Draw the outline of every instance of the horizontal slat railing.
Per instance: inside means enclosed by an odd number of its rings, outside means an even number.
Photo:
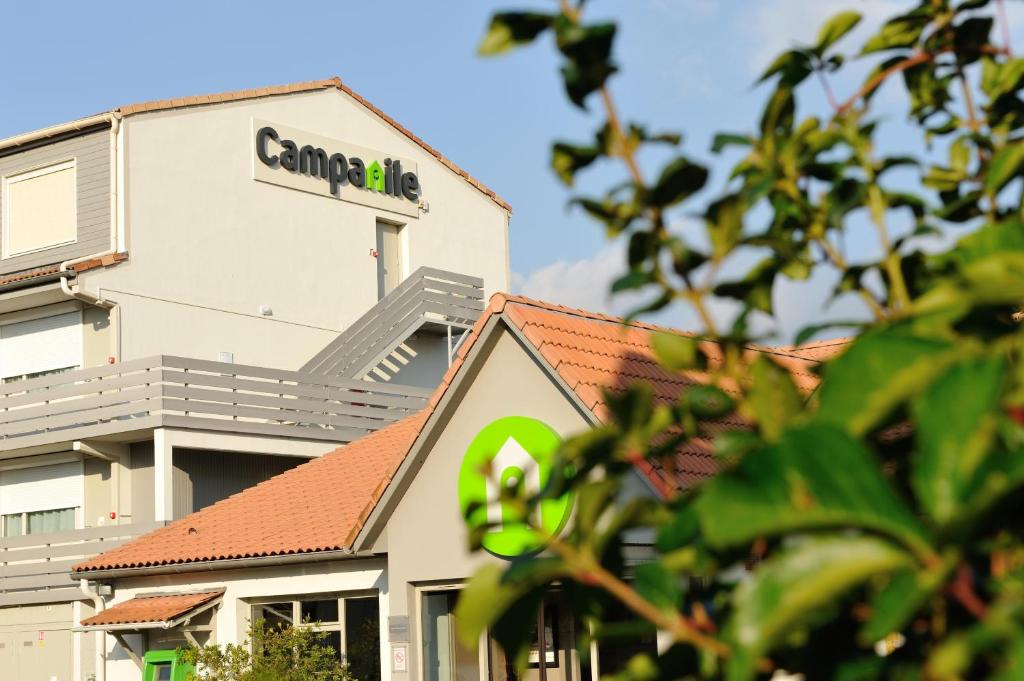
[[[0,606],[73,600],[85,597],[75,586],[70,570],[74,564],[120,545],[150,531],[165,526],[163,522],[105,526],[52,533],[0,538]]]
[[[0,451],[165,425],[345,443],[421,409],[430,393],[427,389],[394,385],[382,385],[339,377],[170,356],[160,356],[109,366],[48,376],[2,386],[0,393]]]
[[[421,267],[368,311],[302,367],[302,371],[317,374],[359,378],[370,369],[376,358],[387,353],[424,322],[430,321],[467,326],[472,324],[485,308],[482,279],[427,267]]]

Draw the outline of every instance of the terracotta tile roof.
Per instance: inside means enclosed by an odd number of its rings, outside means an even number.
[[[647,382],[659,403],[674,402],[686,387],[707,382],[708,378],[704,372],[669,372],[658,363],[651,347],[651,339],[656,332],[686,334],[679,330],[638,322],[515,296],[493,296],[487,314],[501,313],[515,326],[587,408],[602,422],[612,418],[604,398],[605,391],[619,392],[638,380]],[[660,493],[668,495],[715,474],[719,470],[708,439],[696,439],[677,451],[668,471],[662,463],[644,462],[637,466]],[[826,352],[833,354],[843,347],[841,342],[831,341],[819,346],[803,346],[798,349],[753,346],[748,352],[766,352],[790,371],[799,387],[808,393],[816,387],[819,379],[811,371]],[[745,424],[738,417],[727,417],[707,426],[707,436],[725,429],[743,428]],[[702,343],[702,349],[713,364],[721,359],[720,347],[712,343]],[[462,346],[467,353],[469,343]]]
[[[512,207],[495,192],[454,163],[433,147],[343,83],[339,77],[329,79],[310,81],[214,94],[164,99],[122,106],[112,111],[123,116],[193,106],[207,105],[233,101],[335,88],[345,93],[419,146],[450,170],[461,177],[505,210],[511,213]]]
[[[181,519],[73,567],[76,572],[130,568],[317,552],[347,550],[416,438],[427,414],[420,412]]]
[[[498,316],[517,328],[558,375],[600,421],[610,418],[602,390],[621,390],[635,380],[648,381],[660,401],[674,401],[685,387],[708,380],[703,372],[669,373],[655,361],[649,342],[657,331],[684,332],[509,295],[495,294],[467,337],[424,410],[330,453],[74,567],[75,573],[349,549],[412,447],[428,419],[444,397],[487,325]],[[656,490],[666,496],[716,474],[719,468],[706,439],[697,439],[675,453],[675,460],[668,464],[645,461],[637,465]],[[770,352],[793,372],[799,384],[809,391],[818,380],[809,370],[817,363],[792,349],[752,348],[750,352]],[[706,435],[745,425],[734,416],[709,425]],[[713,362],[718,355],[718,346],[708,343],[703,347]]]
[[[168,622],[180,617],[220,596],[224,591],[208,591],[198,593],[146,596],[139,596],[127,601],[117,604],[106,610],[82,621],[81,626],[99,627],[113,625],[160,623]]]
[[[20,271],[0,276],[0,286],[11,283],[30,280],[54,274],[60,271],[60,262]],[[118,263],[128,258],[127,253],[115,253],[104,257],[91,259],[74,264],[69,269],[79,273],[89,270]]]

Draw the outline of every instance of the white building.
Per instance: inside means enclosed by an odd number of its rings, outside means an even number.
[[[0,632],[0,669],[19,679],[83,680],[96,671],[94,637],[71,631],[100,604],[100,597],[68,576],[69,565],[203,507],[417,411],[447,369],[454,350],[484,305],[485,294],[508,288],[508,205],[484,185],[341,83],[336,79],[208,96],[180,98],[122,107],[97,115],[0,141]]]

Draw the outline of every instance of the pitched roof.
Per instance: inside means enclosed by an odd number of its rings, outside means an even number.
[[[140,596],[118,604],[82,621],[80,626],[97,628],[115,625],[140,624],[163,624],[173,621],[220,596],[223,590],[184,594]]]
[[[402,465],[431,415],[436,410],[486,328],[495,317],[503,318],[534,348],[557,376],[600,422],[612,418],[603,396],[603,390],[617,391],[640,379],[649,382],[660,401],[674,401],[685,387],[708,380],[702,372],[670,373],[656,363],[650,341],[657,331],[684,332],[510,295],[494,294],[423,411],[122,546],[73,567],[76,572],[101,571],[276,555],[351,550],[355,539]],[[644,461],[637,466],[658,492],[667,495],[714,475],[718,469],[707,441],[696,440],[679,450],[670,465]],[[753,348],[750,352],[768,352],[790,369],[799,384],[808,390],[817,380],[810,370],[817,362],[789,348]],[[711,428],[740,428],[745,424],[735,418],[725,418]],[[706,342],[702,348],[714,362],[719,348]]]
[[[328,551],[343,551],[349,548],[374,504],[380,496],[417,435],[424,421],[425,412],[420,412],[192,514],[75,566],[77,572],[132,568]]]
[[[107,113],[124,116],[196,106],[210,105],[243,100],[329,89],[336,89],[346,94],[416,144],[507,212],[512,213],[511,205],[483,183],[471,175],[411,131],[343,83],[339,77],[333,78],[211,94],[163,99],[125,105],[113,109]]]

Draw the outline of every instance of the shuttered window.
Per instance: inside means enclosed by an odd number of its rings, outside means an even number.
[[[2,531],[5,536],[56,532],[75,528],[76,509],[82,506],[84,480],[81,461],[65,463],[0,471],[0,513],[3,517]]]
[[[56,246],[75,242],[77,237],[77,213],[76,168],[73,160],[6,177],[3,181],[3,257],[7,258]]]
[[[0,379],[6,382],[77,368],[82,364],[82,344],[81,311],[68,313],[0,326]]]

